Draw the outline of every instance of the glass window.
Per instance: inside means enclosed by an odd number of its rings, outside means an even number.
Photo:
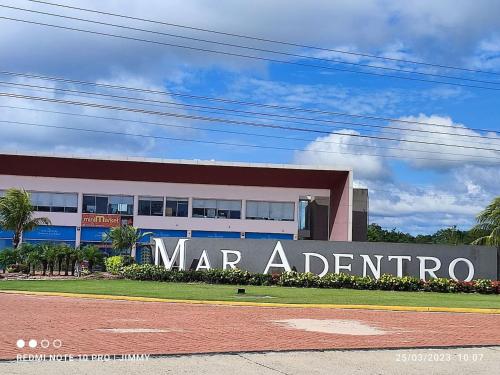
[[[145,215],[147,216],[151,215],[151,200],[139,199],[138,206],[138,215]]]
[[[92,195],[83,195],[83,207],[82,211],[85,213],[96,213],[96,197]]]
[[[289,221],[293,221],[294,219],[294,210],[295,206],[293,202],[285,202],[287,203],[283,203],[282,220]]]
[[[299,214],[298,212],[299,220],[299,229],[302,230],[309,230],[310,228],[309,211],[309,207],[310,201],[301,199],[299,202]]]
[[[133,215],[133,196],[105,196],[83,195],[83,212],[86,213],[112,214]]]
[[[77,212],[77,193],[62,193],[40,192],[31,192],[31,201],[36,211],[49,212]]]
[[[76,213],[78,209],[78,194],[74,193],[66,193],[61,195],[65,196],[64,197],[64,212]]]
[[[138,214],[148,216],[163,216],[163,197],[141,197],[140,195],[139,200]],[[124,204],[126,203],[121,203]]]
[[[276,202],[254,201],[247,201],[246,204],[247,209],[246,212],[246,219],[263,220],[294,221],[294,208],[295,206],[293,202]]]
[[[177,216],[182,217],[187,217],[188,215],[188,201],[187,199],[185,200],[179,200],[177,203]]]
[[[187,217],[188,215],[188,199],[186,198],[171,198],[167,197],[166,200],[166,209],[165,214],[166,216],[183,217]]]
[[[193,199],[193,217],[217,218],[236,219],[241,218],[241,201],[237,200],[224,200],[202,199]]]
[[[96,196],[96,213],[105,214],[107,214],[108,212],[108,197],[106,196]],[[110,211],[109,213],[113,213],[115,212]]]

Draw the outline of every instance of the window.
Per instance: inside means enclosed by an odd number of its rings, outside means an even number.
[[[309,219],[310,211],[310,205],[309,207],[310,202],[309,200],[301,199],[299,202],[299,230],[309,230],[310,228],[310,217]]]
[[[65,212],[76,213],[78,204],[78,195],[75,193],[62,193],[40,192],[31,192],[31,201],[36,211],[49,212]]]
[[[266,220],[289,221],[294,221],[294,206],[295,206],[293,202],[277,202],[255,201],[246,201],[246,218],[256,220]]]
[[[86,213],[112,214],[129,215],[133,215],[133,196],[121,196],[83,195],[83,212]]]
[[[168,198],[167,196],[166,201],[166,205],[165,216],[183,217],[187,217],[188,215],[188,199],[186,198]]]
[[[225,200],[203,199],[193,199],[193,217],[214,218],[237,219],[241,219],[241,201],[237,200]]]
[[[139,201],[138,212],[139,215],[152,216],[163,216],[163,197],[139,197]]]

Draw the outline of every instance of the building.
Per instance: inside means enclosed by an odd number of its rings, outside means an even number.
[[[265,164],[227,163],[208,161],[189,161],[134,158],[99,158],[76,156],[0,154],[0,194],[8,188],[23,188],[32,193],[32,202],[39,215],[48,217],[53,225],[39,227],[32,232],[25,233],[23,240],[28,242],[59,241],[75,246],[92,243],[104,248],[110,247],[102,241],[103,233],[120,224],[130,224],[158,236],[239,238],[310,239],[352,241],[353,194],[352,181],[352,170],[310,166]],[[0,246],[10,246],[12,233],[0,230]]]
[[[352,208],[353,212],[352,227],[352,241],[368,241],[368,230],[369,212],[369,208],[368,189],[362,188],[354,188],[353,191],[353,203]]]

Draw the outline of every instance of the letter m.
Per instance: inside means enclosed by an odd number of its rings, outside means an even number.
[[[165,267],[165,269],[170,270],[174,264],[175,260],[179,258],[179,270],[185,270],[185,243],[190,239],[179,239],[172,255],[171,258],[169,258],[163,239],[159,238],[154,238],[155,246],[154,257],[155,265],[160,265],[160,255]]]

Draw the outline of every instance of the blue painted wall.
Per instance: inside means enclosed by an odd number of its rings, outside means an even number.
[[[192,231],[192,237],[196,237],[215,238],[240,238],[240,232],[234,232],[214,231]]]
[[[108,233],[109,232],[109,228],[94,227],[82,227],[81,230],[81,242],[103,242],[102,238],[104,233]]]
[[[250,239],[272,239],[289,240],[293,240],[293,234],[283,233],[271,233],[251,232],[246,232],[245,234],[245,238]]]
[[[38,226],[32,231],[25,232],[23,235],[23,240],[30,242],[33,240],[39,241],[65,241],[74,242],[76,239],[76,227],[72,226],[52,226]]]
[[[140,229],[140,233],[151,232],[154,234],[143,237],[140,242],[143,243],[149,243],[152,236],[155,237],[187,237],[187,231],[185,230],[173,230],[153,229]]]

